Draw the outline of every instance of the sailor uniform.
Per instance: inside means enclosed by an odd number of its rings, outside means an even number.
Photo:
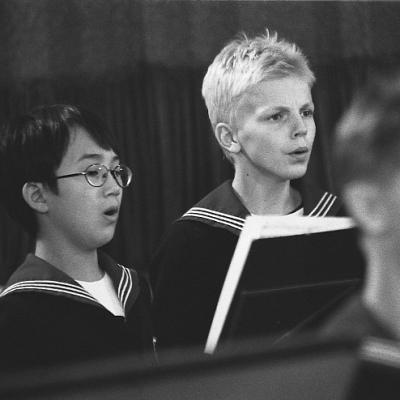
[[[154,312],[156,334],[159,347],[167,347],[197,345],[204,345],[206,340],[219,295],[239,236],[246,218],[250,213],[242,203],[232,188],[231,181],[226,181],[210,193],[172,224],[154,258],[151,266],[152,282],[155,289]],[[308,216],[327,216],[341,214],[341,205],[336,196],[330,193],[310,188],[302,191],[302,214]]]
[[[149,315],[150,299],[149,290],[136,271],[115,263],[111,258],[99,252],[99,265],[111,279],[126,317],[113,315],[78,283],[62,271],[31,253],[10,278],[0,296],[0,302],[1,368],[18,367],[103,356],[120,352],[133,352],[144,355],[152,350],[153,342]]]

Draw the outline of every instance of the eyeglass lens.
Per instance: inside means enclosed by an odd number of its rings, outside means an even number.
[[[113,170],[113,174],[115,178],[123,188],[129,185],[132,175],[132,174],[128,167],[122,166],[124,165],[120,165]]]
[[[91,165],[86,171],[86,176],[89,183],[94,186],[102,186],[105,182],[107,178],[108,174],[108,170],[106,166],[100,165]],[[129,185],[132,175],[130,169],[125,166],[121,165],[110,171],[113,176],[121,187],[125,187]]]

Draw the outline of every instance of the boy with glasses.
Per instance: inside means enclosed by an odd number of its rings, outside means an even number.
[[[12,275],[0,296],[1,364],[20,366],[104,355],[124,351],[144,352],[152,348],[152,339],[148,309],[150,296],[146,286],[135,271],[119,264],[97,249],[112,240],[116,226],[124,189],[131,183],[132,170],[120,163],[115,143],[98,117],[86,110],[66,104],[40,107],[10,123],[0,134],[0,176],[6,190],[1,198],[6,210],[35,238],[35,250]]]

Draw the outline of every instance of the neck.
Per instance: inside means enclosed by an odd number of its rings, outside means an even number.
[[[252,214],[261,215],[284,215],[289,213],[295,209],[301,202],[300,194],[290,186],[290,181],[275,181],[267,179],[264,177],[256,178],[250,175],[234,173],[235,175],[232,186],[245,206]]]
[[[67,246],[63,243],[54,239],[37,237],[35,251],[35,255],[46,261],[76,280],[89,281],[95,281],[101,279],[103,273],[98,264],[98,259],[97,250],[89,250],[85,251],[71,246]]]
[[[388,238],[382,238],[379,240],[368,238],[364,239],[364,246],[368,260],[366,282],[363,294],[363,300],[367,306],[381,322],[393,332],[398,339],[400,339],[400,298],[399,293],[400,281],[399,254],[398,244],[394,243]]]

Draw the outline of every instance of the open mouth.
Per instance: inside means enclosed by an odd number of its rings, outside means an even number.
[[[301,147],[299,148],[294,151],[289,153],[291,155],[303,155],[307,153],[308,153],[308,148],[306,147]]]
[[[110,217],[114,216],[118,214],[118,208],[116,207],[112,207],[108,209],[104,212],[105,215]]]

